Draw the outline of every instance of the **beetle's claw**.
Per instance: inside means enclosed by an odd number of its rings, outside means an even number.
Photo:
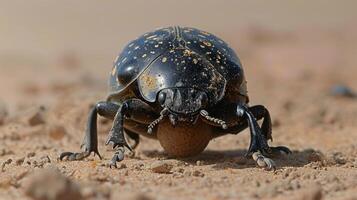
[[[90,155],[91,152],[89,151],[86,151],[82,152],[64,152],[60,154],[59,158],[61,161],[65,159],[66,160],[71,161],[82,160]],[[102,158],[98,151],[92,151],[96,156],[97,154],[99,158],[102,159]]]
[[[263,155],[262,154],[260,151],[256,151],[258,152],[254,152],[252,155],[253,160],[256,162],[259,167],[264,168],[267,170],[274,170],[276,169],[276,165],[274,161],[272,159],[268,158]]]
[[[83,159],[88,157],[93,151],[94,155],[98,155],[99,158],[102,159],[102,157],[99,152],[97,148],[93,148],[87,147],[89,146],[84,143],[81,146],[81,148],[84,147],[84,151],[82,152],[64,152],[60,154],[59,159],[61,161],[65,159],[66,160],[70,161],[83,160]]]
[[[75,153],[69,152],[62,152],[59,157],[59,158],[61,161],[65,158],[67,158],[67,160],[73,160],[74,154]]]
[[[109,163],[109,167],[110,169],[117,168],[116,161],[111,160]]]
[[[124,158],[124,149],[123,147],[119,147],[118,150],[117,150],[109,163],[109,167],[112,168],[117,168],[117,167],[116,163],[122,161]]]
[[[291,154],[292,152],[288,147],[282,146],[278,146],[274,147],[270,147],[271,151],[271,154],[276,155],[287,154]]]
[[[127,147],[131,152],[132,150],[132,148],[128,145],[126,141],[121,141],[114,137],[109,137],[105,144],[106,145],[112,144],[112,148],[114,149],[123,147]]]

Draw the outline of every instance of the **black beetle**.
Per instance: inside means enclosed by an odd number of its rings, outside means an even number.
[[[139,135],[156,138],[160,135],[164,135],[169,139],[174,132],[176,138],[183,137],[185,130],[196,136],[196,141],[186,146],[198,146],[194,152],[185,152],[177,156],[187,156],[201,152],[206,146],[208,142],[198,145],[197,138],[203,138],[204,132],[211,132],[208,140],[213,138],[231,133],[235,135],[249,126],[251,137],[251,142],[246,156],[252,156],[259,166],[272,170],[275,166],[274,162],[268,157],[276,152],[290,153],[289,149],[283,146],[275,147],[269,147],[267,141],[272,138],[271,118],[267,109],[263,105],[248,106],[249,99],[247,93],[247,87],[241,63],[234,51],[222,40],[211,34],[194,28],[178,27],[168,27],[159,29],[145,34],[128,44],[115,61],[109,80],[110,93],[106,101],[97,103],[90,111],[86,132],[83,144],[85,150],[79,153],[65,152],[60,155],[60,159],[79,160],[89,156],[92,151],[101,158],[97,146],[97,129],[96,124],[97,114],[114,120],[106,145],[112,142],[115,153],[109,165],[116,167],[116,162],[124,159],[124,146],[131,150],[136,147],[139,142]],[[123,133],[136,142],[130,148]],[[258,119],[263,119],[261,128],[257,122]],[[165,133],[160,133],[160,126],[164,127]],[[179,141],[174,139],[173,146]],[[182,142],[191,142],[187,138]],[[180,129],[180,125],[185,127]]]

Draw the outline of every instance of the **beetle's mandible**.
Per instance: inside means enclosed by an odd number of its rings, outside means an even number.
[[[128,44],[114,62],[114,66],[110,74],[109,85],[110,92],[106,100],[97,103],[90,111],[83,145],[84,151],[79,153],[65,152],[60,155],[60,159],[75,160],[80,160],[88,156],[93,152],[100,157],[97,146],[97,114],[114,120],[106,144],[112,144],[115,152],[109,164],[112,167],[116,167],[116,163],[123,160],[125,147],[132,151],[138,144],[140,135],[158,139],[160,143],[169,154],[180,157],[191,156],[203,151],[211,139],[228,134],[236,134],[249,127],[251,136],[251,142],[246,155],[252,157],[261,168],[274,169],[275,165],[270,156],[275,153],[290,153],[289,149],[283,146],[273,147],[268,146],[268,140],[272,138],[272,128],[270,115],[267,109],[261,105],[249,106],[249,100],[247,92],[247,85],[241,63],[234,51],[222,40],[214,35],[194,28],[180,27],[169,27],[159,29],[145,34]],[[135,141],[133,146],[128,145],[126,137]],[[261,127],[256,121],[263,119]]]

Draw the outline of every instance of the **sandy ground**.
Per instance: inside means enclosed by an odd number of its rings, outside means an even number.
[[[109,169],[106,164],[114,152],[104,144],[112,122],[99,118],[99,148],[104,160],[92,156],[84,161],[68,162],[57,160],[61,151],[79,151],[90,106],[99,100],[105,99],[107,87],[107,76],[116,53],[126,41],[135,38],[146,25],[130,29],[116,45],[112,44],[114,32],[96,32],[108,38],[93,42],[93,46],[87,44],[85,30],[76,29],[74,36],[85,35],[79,43],[66,48],[67,40],[72,41],[69,33],[62,34],[49,31],[52,25],[35,13],[26,23],[44,26],[43,34],[48,33],[48,38],[37,36],[37,40],[21,45],[13,39],[5,39],[22,35],[7,29],[1,39],[4,41],[0,56],[0,199],[133,199],[322,199],[357,199],[357,98],[331,96],[331,87],[341,84],[357,91],[357,60],[357,30],[354,22],[348,22],[347,18],[336,17],[333,23],[323,22],[321,26],[314,26],[316,19],[303,28],[272,29],[269,25],[245,25],[239,24],[223,30],[223,25],[211,26],[206,23],[206,30],[218,34],[230,43],[238,52],[244,66],[252,105],[263,104],[271,111],[273,122],[273,145],[286,145],[292,149],[293,155],[274,158],[278,166],[276,171],[268,171],[258,168],[253,161],[243,156],[249,144],[249,132],[245,130],[238,135],[225,136],[211,141],[206,150],[198,156],[185,159],[175,159],[167,156],[157,141],[143,138],[134,156],[128,154],[117,169]],[[164,173],[157,173],[152,170],[159,165]],[[104,28],[99,17],[98,29]],[[76,24],[70,20],[67,29]],[[280,26],[288,23],[282,19]],[[295,19],[294,24],[304,23]],[[112,45],[105,49],[105,43]],[[76,15],[75,11],[65,11]],[[66,19],[61,26],[66,27]],[[16,2],[9,6],[17,7]],[[38,47],[31,50],[32,44]],[[57,14],[46,13],[53,17]],[[347,22],[342,25],[338,20]]]

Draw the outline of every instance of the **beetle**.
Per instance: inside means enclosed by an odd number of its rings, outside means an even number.
[[[106,145],[111,143],[115,152],[109,163],[109,167],[116,167],[116,163],[123,160],[125,147],[132,151],[139,143],[139,135],[158,139],[164,148],[170,152],[170,146],[161,138],[171,139],[175,138],[171,143],[171,147],[177,147],[181,137],[186,137],[180,145],[187,150],[182,153],[177,153],[177,156],[190,156],[202,152],[210,139],[229,134],[236,134],[249,127],[250,131],[251,141],[246,155],[252,157],[259,166],[270,170],[275,168],[275,163],[270,157],[276,153],[291,153],[289,149],[284,146],[270,147],[267,141],[272,139],[272,126],[269,111],[262,105],[249,106],[249,98],[247,92],[247,84],[241,63],[237,55],[224,41],[212,34],[195,28],[181,27],[173,27],[161,28],[145,34],[130,42],[116,59],[109,80],[109,94],[106,100],[98,102],[90,111],[83,144],[84,152],[64,152],[60,155],[60,159],[79,160],[86,158],[93,152],[101,158],[97,146],[97,114],[114,120]],[[134,140],[134,146],[129,146],[125,136]],[[261,127],[256,121],[263,119]],[[188,138],[185,133],[192,133]],[[175,155],[175,150],[170,153]]]

